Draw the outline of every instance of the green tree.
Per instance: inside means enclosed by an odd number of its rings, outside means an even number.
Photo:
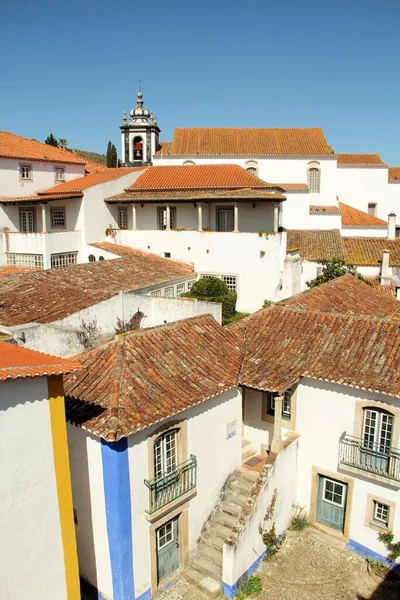
[[[53,134],[51,133],[45,140],[45,144],[51,145],[57,147],[59,145],[57,140]]]
[[[112,146],[111,141],[109,141],[107,146],[106,157],[106,165],[107,167],[111,167],[112,166],[111,164],[112,156],[111,158]]]
[[[357,270],[354,265],[348,265],[341,259],[337,257],[332,259],[320,261],[323,266],[322,273],[312,280],[305,282],[309,289],[310,288],[317,286],[330,281],[343,275],[350,273],[366,283],[370,284]]]
[[[68,141],[64,138],[59,138],[58,141],[58,146],[61,148],[66,149],[68,145]]]
[[[111,165],[109,166],[114,167],[112,168],[118,167],[118,157],[116,148],[114,144],[112,144],[111,147]]]
[[[230,291],[225,283],[217,277],[213,277],[209,278],[203,278],[194,283],[190,291],[181,296],[195,298],[204,301],[220,302],[222,305],[222,324],[224,325],[230,322],[234,319],[236,312],[236,305],[237,297],[236,293]]]

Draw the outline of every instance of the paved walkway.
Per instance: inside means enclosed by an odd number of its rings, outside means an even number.
[[[346,549],[342,543],[311,528],[302,532],[298,533],[290,532],[285,543],[277,556],[276,562],[262,564],[258,573],[262,579],[263,589],[257,600],[400,600],[400,583],[379,585],[379,581],[367,573],[365,560]],[[204,594],[184,580],[180,578],[173,586],[159,593],[156,600],[210,600]]]

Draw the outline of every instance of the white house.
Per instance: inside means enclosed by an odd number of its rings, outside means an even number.
[[[1,572],[1,594],[3,598],[22,600],[29,596],[36,598],[51,598],[55,600],[77,600],[80,596],[80,588],[73,516],[72,498],[65,416],[62,375],[80,369],[80,364],[18,347],[14,344],[0,342],[0,444],[2,459],[0,463],[1,492],[0,505],[0,524],[2,535],[0,550]]]
[[[78,177],[25,196],[16,195],[0,198],[0,226],[2,230],[2,247],[0,251],[0,263],[17,267],[40,268],[56,268],[88,262],[90,255],[96,258],[97,254],[88,244],[101,241],[105,238],[107,229],[112,221],[108,207],[104,202],[105,197],[122,191],[139,175],[135,168],[118,168],[101,170],[85,176]]]
[[[257,527],[276,487],[279,495],[276,519],[278,533],[286,530],[296,504],[306,507],[313,525],[346,541],[350,549],[384,560],[385,550],[376,533],[391,528],[397,538],[400,533],[400,515],[397,505],[400,487],[398,354],[400,350],[398,327],[399,302],[383,295],[350,274],[257,313],[228,328],[221,328],[212,317],[206,315],[147,330],[122,335],[78,357],[85,370],[66,377],[67,415],[80,570],[89,590],[111,598],[150,598],[178,572],[209,592],[233,597],[244,574],[253,572],[265,553]],[[371,344],[380,352],[369,352]]]

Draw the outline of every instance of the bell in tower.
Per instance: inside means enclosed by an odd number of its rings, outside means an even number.
[[[122,140],[122,154],[121,152],[123,166],[142,166],[151,165],[154,153],[159,149],[159,135],[160,131],[155,117],[152,112],[144,107],[143,94],[140,89],[137,95],[137,102],[136,107],[129,112],[128,119],[124,111],[123,121],[120,127]]]

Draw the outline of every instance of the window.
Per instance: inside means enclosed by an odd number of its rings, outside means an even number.
[[[257,176],[258,170],[258,166],[256,161],[247,161],[246,164],[246,170],[250,173],[255,176]]]
[[[267,396],[267,413],[270,415],[274,415],[275,413],[275,394],[271,392],[266,392]]]
[[[51,268],[61,268],[66,267],[77,264],[77,252],[71,252],[67,253],[60,253],[51,255]]]
[[[183,164],[185,166],[194,166],[195,164],[195,162],[190,160],[186,160],[188,161],[184,161]]]
[[[195,282],[195,280],[187,282],[187,290],[189,291],[191,290],[193,285]]]
[[[36,209],[20,209],[20,228],[21,232],[26,233],[33,233],[35,230],[35,219]]]
[[[232,206],[228,208],[217,208],[217,227],[218,231],[223,232],[232,232],[234,228],[234,210]]]
[[[393,426],[393,415],[380,409],[364,408],[363,429],[363,447],[383,454],[389,454],[391,445]]]
[[[157,550],[160,550],[169,544],[174,540],[173,527],[172,520],[165,525],[161,527],[157,530]]]
[[[166,223],[167,213],[166,208],[160,207],[162,208],[158,208],[158,229],[161,230],[166,230]],[[175,229],[176,217],[176,208],[174,207],[170,207],[170,229]]]
[[[51,227],[57,229],[65,229],[66,225],[65,212],[65,208],[61,208],[57,207],[58,208],[52,208],[50,209],[51,221]]]
[[[169,297],[173,297],[174,295],[174,288],[173,286],[169,286],[171,287],[164,288],[164,296]]]
[[[185,292],[185,284],[183,283],[179,284],[177,284],[176,289],[176,295],[179,296],[183,293]]]
[[[313,162],[308,164],[308,186],[310,192],[319,193],[320,191],[320,182],[321,176],[319,163]]]
[[[376,216],[377,210],[377,203],[368,203],[368,214],[374,216]]]
[[[91,254],[90,254],[88,258],[89,262],[95,262],[96,260],[96,259],[95,255]]]
[[[323,494],[323,500],[329,503],[340,507],[344,507],[345,503],[345,485],[330,479],[324,477]]]
[[[177,461],[177,430],[172,430],[163,434],[157,438],[154,444],[154,477],[157,479],[168,473],[176,471]]]
[[[291,420],[291,401],[292,391],[289,389],[284,392],[282,406],[282,415],[283,419]]]
[[[32,169],[31,165],[20,165],[20,180],[25,181],[31,181],[32,179]]]
[[[237,280],[236,276],[224,275],[222,275],[222,280],[227,286],[229,290],[229,291],[236,292],[237,290]]]
[[[136,161],[142,161],[143,159],[143,142],[141,137],[140,136],[136,136],[133,141],[133,160]]]
[[[55,181],[58,182],[63,182],[65,179],[65,171],[64,167],[56,167],[55,170]]]
[[[373,501],[373,515],[372,520],[374,524],[384,528],[388,528],[389,518],[389,511],[390,509],[388,505],[382,503],[377,501]]]
[[[400,238],[400,227],[398,226],[396,226],[395,231],[395,236],[396,238]]]
[[[127,229],[128,225],[128,221],[127,208],[118,208],[118,227],[121,229]]]
[[[35,254],[25,254],[7,253],[6,258],[7,266],[12,266],[26,268],[38,268],[43,269],[44,264],[43,261],[43,255]]]
[[[160,290],[155,290],[150,292],[150,295],[153,296],[157,296],[157,297],[161,296],[161,290],[159,289]]]

